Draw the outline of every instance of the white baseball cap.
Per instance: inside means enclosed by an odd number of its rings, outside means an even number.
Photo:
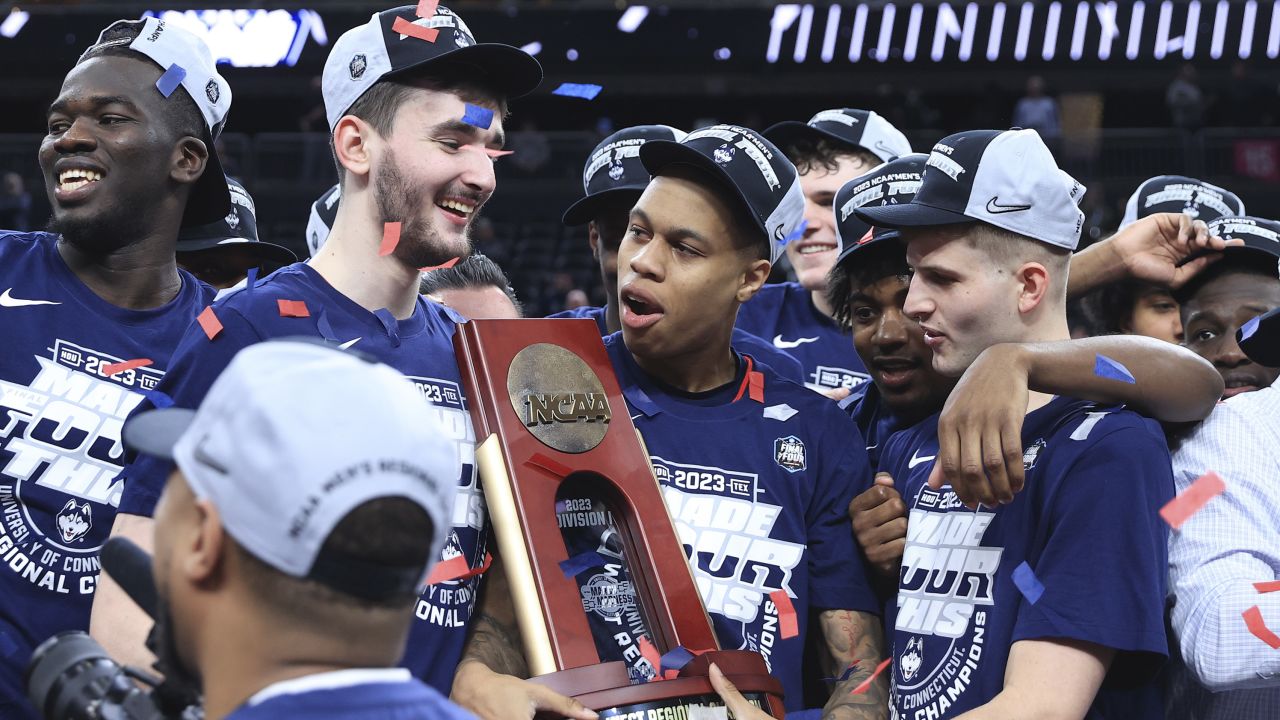
[[[228,534],[247,552],[287,575],[315,580],[348,594],[373,600],[414,591],[440,552],[452,524],[452,512],[461,465],[458,450],[420,392],[396,370],[349,352],[300,339],[267,341],[242,349],[213,384],[197,411],[176,407],[150,410],[129,418],[124,428],[124,442],[135,451],[175,461],[197,498],[213,501]],[[321,557],[321,550],[337,523],[366,501],[388,497],[407,498],[426,511],[433,525],[425,567],[392,567]]]
[[[790,121],[778,123],[765,130],[763,134],[771,141],[782,147],[803,140],[828,139],[848,148],[867,150],[884,163],[896,157],[911,154],[912,150],[906,136],[888,121],[874,111],[848,108],[822,110],[805,123]]]

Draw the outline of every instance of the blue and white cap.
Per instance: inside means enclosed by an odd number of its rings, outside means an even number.
[[[935,145],[929,155],[918,192],[910,203],[857,209],[856,214],[872,226],[892,228],[933,226],[981,221],[1050,245],[1072,250],[1077,247],[1085,217],[1078,205],[1086,189],[1057,166],[1049,150],[1035,130],[974,130],[950,135]]]
[[[651,177],[639,159],[640,146],[651,140],[663,140],[679,142],[685,138],[686,132],[664,125],[641,125],[620,130],[605,138],[592,152],[584,168],[583,177],[584,197],[576,201],[565,212],[561,221],[567,226],[576,226],[591,222],[601,203],[615,197],[639,197],[648,184]]]
[[[899,233],[895,228],[873,227],[857,216],[856,209],[906,204],[912,201],[920,187],[927,156],[921,152],[904,156],[882,164],[869,172],[850,181],[840,188],[835,197],[833,207],[835,215],[838,250],[837,263],[842,262],[857,250],[879,244],[881,241],[898,239]]]
[[[804,123],[796,121],[786,121],[774,125],[764,131],[765,137],[782,147],[796,142],[807,140],[827,139],[851,149],[861,149],[872,153],[883,162],[912,153],[910,143],[902,132],[874,111],[848,108],[822,110]]]
[[[1244,216],[1246,212],[1243,202],[1237,195],[1228,190],[1194,178],[1174,175],[1164,175],[1151,178],[1143,182],[1128,199],[1120,226],[1122,228],[1140,219],[1156,213],[1182,213],[1207,223],[1219,217],[1232,216]]]
[[[640,158],[645,169],[653,176],[661,175],[664,169],[675,164],[689,165],[706,171],[728,188],[741,203],[758,229],[765,234],[770,246],[770,261],[776,263],[786,245],[795,235],[803,222],[805,202],[796,168],[778,148],[756,131],[735,125],[717,125],[693,131],[680,141],[654,140],[641,145]]]

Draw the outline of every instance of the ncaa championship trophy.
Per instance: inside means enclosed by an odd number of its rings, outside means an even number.
[[[707,676],[713,661],[750,701],[777,718],[783,715],[781,684],[768,673],[763,658],[752,651],[720,650],[640,437],[630,420],[625,401],[595,324],[588,320],[523,320],[479,320],[460,325],[455,341],[464,388],[470,399],[477,441],[476,458],[498,547],[511,587],[522,640],[533,681],[575,698],[604,718],[633,719],[699,717],[699,708],[723,707]],[[582,508],[607,508],[614,572],[597,574],[580,584],[573,569],[602,559],[596,552],[571,553],[557,513]],[[598,616],[619,621],[624,611],[647,637],[636,637],[626,629],[604,629]],[[660,667],[673,655],[683,659],[678,670]],[[635,669],[647,662],[653,668],[640,676]],[[612,659],[621,644],[627,646],[620,659]],[[605,512],[584,514],[603,519]]]

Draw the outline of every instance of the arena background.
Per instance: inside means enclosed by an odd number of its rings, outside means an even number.
[[[513,155],[499,162],[499,188],[476,231],[476,245],[506,268],[531,315],[561,310],[570,290],[581,287],[598,305],[600,285],[582,229],[565,230],[558,220],[563,209],[581,193],[581,169],[589,151],[605,134],[627,125],[660,122],[688,129],[728,121],[760,129],[785,119],[804,120],[820,109],[843,106],[875,109],[903,130],[919,152],[950,132],[981,127],[1006,128],[1031,76],[1041,76],[1060,107],[1063,135],[1051,142],[1062,166],[1087,185],[1085,244],[1112,232],[1127,197],[1140,180],[1156,174],[1189,174],[1229,188],[1242,196],[1253,214],[1275,218],[1280,185],[1280,0],[1238,0],[793,3],[741,2],[451,2],[481,41],[504,42],[536,52],[548,76],[535,95],[515,102],[506,127]],[[206,36],[236,94],[221,148],[227,171],[242,180],[256,199],[261,237],[305,253],[303,235],[310,203],[334,182],[318,79],[332,41],[388,4],[323,0],[301,3],[243,1],[239,3],[41,3],[0,6],[0,67],[5,81],[0,116],[0,173],[20,175],[26,190],[6,176],[0,195],[31,194],[30,225],[42,226],[49,210],[36,160],[46,109],[77,56],[111,20],[156,12]],[[1169,84],[1181,74],[1201,91],[1200,120],[1176,122],[1165,99]],[[551,94],[563,82],[599,84],[604,89],[593,101]]]

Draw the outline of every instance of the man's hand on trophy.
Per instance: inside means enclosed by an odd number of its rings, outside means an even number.
[[[711,684],[729,710],[729,717],[738,720],[773,720],[771,716],[748,701],[736,687],[726,677],[716,664],[712,663],[709,669],[709,676]]]
[[[572,698],[561,695],[541,685],[509,675],[494,672],[477,660],[463,660],[456,672],[451,694],[452,700],[482,720],[508,720],[522,718],[533,719],[536,713],[544,712],[578,720],[595,720],[599,715]]]

